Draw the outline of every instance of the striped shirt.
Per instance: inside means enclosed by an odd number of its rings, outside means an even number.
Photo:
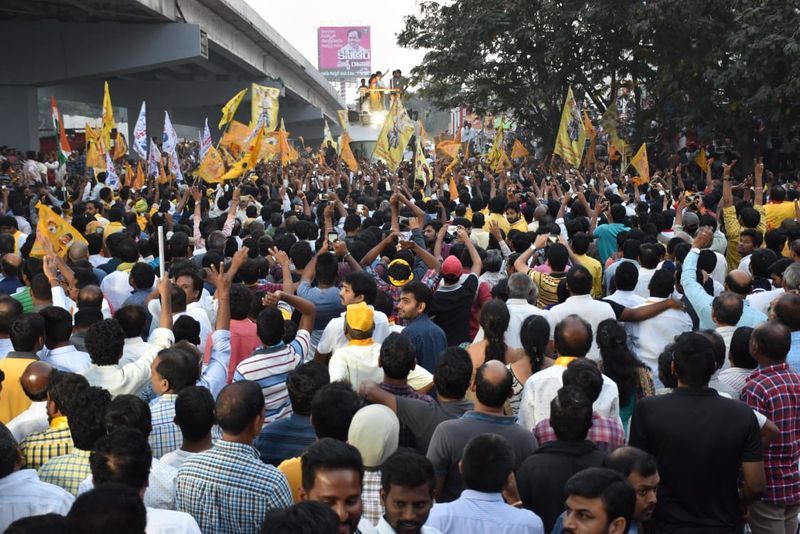
[[[220,440],[209,450],[188,458],[178,472],[175,483],[177,509],[193,516],[203,532],[213,532],[219,534],[237,534],[243,532],[259,532],[266,512],[273,509],[290,507],[292,498],[286,478],[275,468],[261,462],[257,450],[250,445]]]
[[[152,401],[150,406],[151,414],[152,429],[149,439],[152,452],[154,458],[160,458],[165,454],[179,448],[182,443],[182,434],[179,427],[173,422],[175,415],[175,403],[177,398],[177,394],[165,394]]]
[[[60,486],[72,494],[77,496],[79,486],[84,479],[91,474],[89,459],[91,451],[87,451],[73,448],[72,453],[50,459],[37,471],[41,481]]]
[[[68,454],[73,450],[73,443],[66,416],[55,417],[50,423],[48,430],[31,434],[23,441],[21,445],[26,467],[33,469],[37,469],[44,465],[49,459]]]
[[[310,333],[305,330],[298,330],[296,338],[288,345],[282,343],[272,347],[263,347],[255,351],[253,355],[243,361],[238,365],[234,374],[234,381],[248,380],[257,382],[262,389],[265,399],[265,425],[274,421],[288,416],[292,412],[286,385],[287,375],[301,364],[309,350],[310,342]]]

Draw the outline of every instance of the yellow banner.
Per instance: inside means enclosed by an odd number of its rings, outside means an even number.
[[[252,106],[250,127],[255,128],[259,121],[262,120],[267,132],[275,131],[278,126],[279,97],[281,92],[279,88],[268,87],[252,83]]]
[[[219,145],[226,148],[231,152],[237,155],[244,149],[245,142],[250,132],[250,128],[240,122],[234,120],[230,124],[227,130],[220,141]]]
[[[568,89],[563,108],[560,125],[555,144],[554,153],[560,155],[563,159],[574,167],[578,167],[582,159],[586,138],[586,134],[581,114],[571,88]]]
[[[136,189],[140,189],[144,186],[145,182],[145,178],[143,166],[141,159],[137,164],[136,174],[132,186],[132,188]]]
[[[120,132],[117,132],[114,149],[112,156],[112,159],[115,160],[122,158],[128,154],[128,147],[124,137]]]
[[[402,160],[403,154],[409,141],[415,130],[415,126],[399,99],[395,99],[377,140],[374,155],[386,162],[387,168],[394,173]]]
[[[31,250],[30,256],[36,258],[42,258],[45,254],[45,249],[40,239],[47,238],[52,244],[54,250],[58,256],[64,257],[69,247],[78,242],[86,244],[87,242],[84,238],[73,226],[68,223],[60,216],[53,211],[49,206],[41,203],[37,204],[38,216],[38,221],[36,229],[37,234],[37,238]]]
[[[650,177],[649,164],[646,147],[646,143],[643,143],[640,148],[631,160],[630,165],[634,167],[638,174],[633,179],[634,183],[638,185],[650,182]]]
[[[218,150],[212,146],[208,150],[198,169],[197,174],[198,177],[209,183],[221,183],[220,177],[225,174],[225,167],[223,159]]]

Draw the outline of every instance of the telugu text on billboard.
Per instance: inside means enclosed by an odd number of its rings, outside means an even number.
[[[343,27],[319,27],[318,32],[318,69],[329,81],[348,81],[361,77],[368,77],[371,72],[370,28],[361,26],[347,26]]]

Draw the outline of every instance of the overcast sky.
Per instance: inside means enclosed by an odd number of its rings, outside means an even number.
[[[396,34],[400,32],[404,26],[403,17],[417,11],[416,0],[303,0],[281,4],[280,8],[274,0],[244,0],[254,9],[316,67],[318,66],[317,49],[317,28],[321,26],[371,26],[372,70],[390,71],[399,68],[406,76],[412,67],[420,62],[424,53],[420,51],[401,48],[396,42]]]

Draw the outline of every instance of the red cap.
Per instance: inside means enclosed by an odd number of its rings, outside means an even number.
[[[457,277],[461,276],[462,272],[462,264],[458,258],[450,254],[444,261],[442,265],[441,272],[442,276],[447,277]]]

